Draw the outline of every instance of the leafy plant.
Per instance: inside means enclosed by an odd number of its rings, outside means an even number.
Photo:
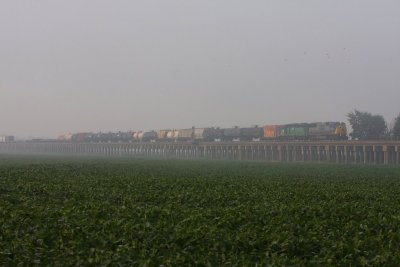
[[[298,164],[291,165],[256,162],[224,162],[127,159],[53,158],[7,157],[1,156],[0,163],[0,265],[70,266],[74,265],[96,266],[100,265],[141,266],[336,266],[397,266],[400,262],[400,168],[392,166],[350,166]]]

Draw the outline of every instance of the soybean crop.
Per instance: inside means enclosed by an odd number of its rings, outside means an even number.
[[[252,266],[400,266],[400,168],[393,166],[370,166],[311,164],[279,164],[260,162],[190,161],[146,159],[65,158],[60,157],[0,156],[0,265],[9,266]]]

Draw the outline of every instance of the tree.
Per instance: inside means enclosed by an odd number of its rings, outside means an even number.
[[[355,110],[347,114],[348,119],[354,131],[349,135],[353,138],[364,139],[376,139],[380,138],[384,135],[387,130],[387,126],[383,116],[379,115],[372,115],[371,113],[358,111],[359,110]]]
[[[393,129],[393,135],[396,140],[400,140],[400,113],[396,118],[394,124],[392,131]]]

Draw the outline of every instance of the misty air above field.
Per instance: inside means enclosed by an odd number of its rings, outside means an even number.
[[[355,109],[382,114],[389,123],[399,113],[400,85],[400,15],[400,2],[395,0],[379,1],[366,0],[334,1],[185,1],[181,0],[111,1],[100,0],[76,1],[19,1],[5,0],[0,2],[0,134],[13,134],[21,137],[36,136],[55,137],[61,133],[164,129],[215,126],[223,127],[325,121],[347,121],[346,114]]]

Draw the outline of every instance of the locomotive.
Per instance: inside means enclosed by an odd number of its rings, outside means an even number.
[[[59,137],[59,141],[70,142],[89,142],[102,143],[107,142],[111,143],[118,142],[124,143],[135,142],[187,142],[206,141],[210,142],[221,141],[258,141],[263,140],[267,141],[314,140],[346,140],[348,137],[345,123],[339,122],[317,122],[315,123],[299,123],[280,125],[266,125],[262,127],[257,126],[249,127],[240,127],[236,126],[231,128],[208,127],[204,128],[168,129],[153,131],[121,132],[111,133],[78,133],[70,135],[63,135]]]

